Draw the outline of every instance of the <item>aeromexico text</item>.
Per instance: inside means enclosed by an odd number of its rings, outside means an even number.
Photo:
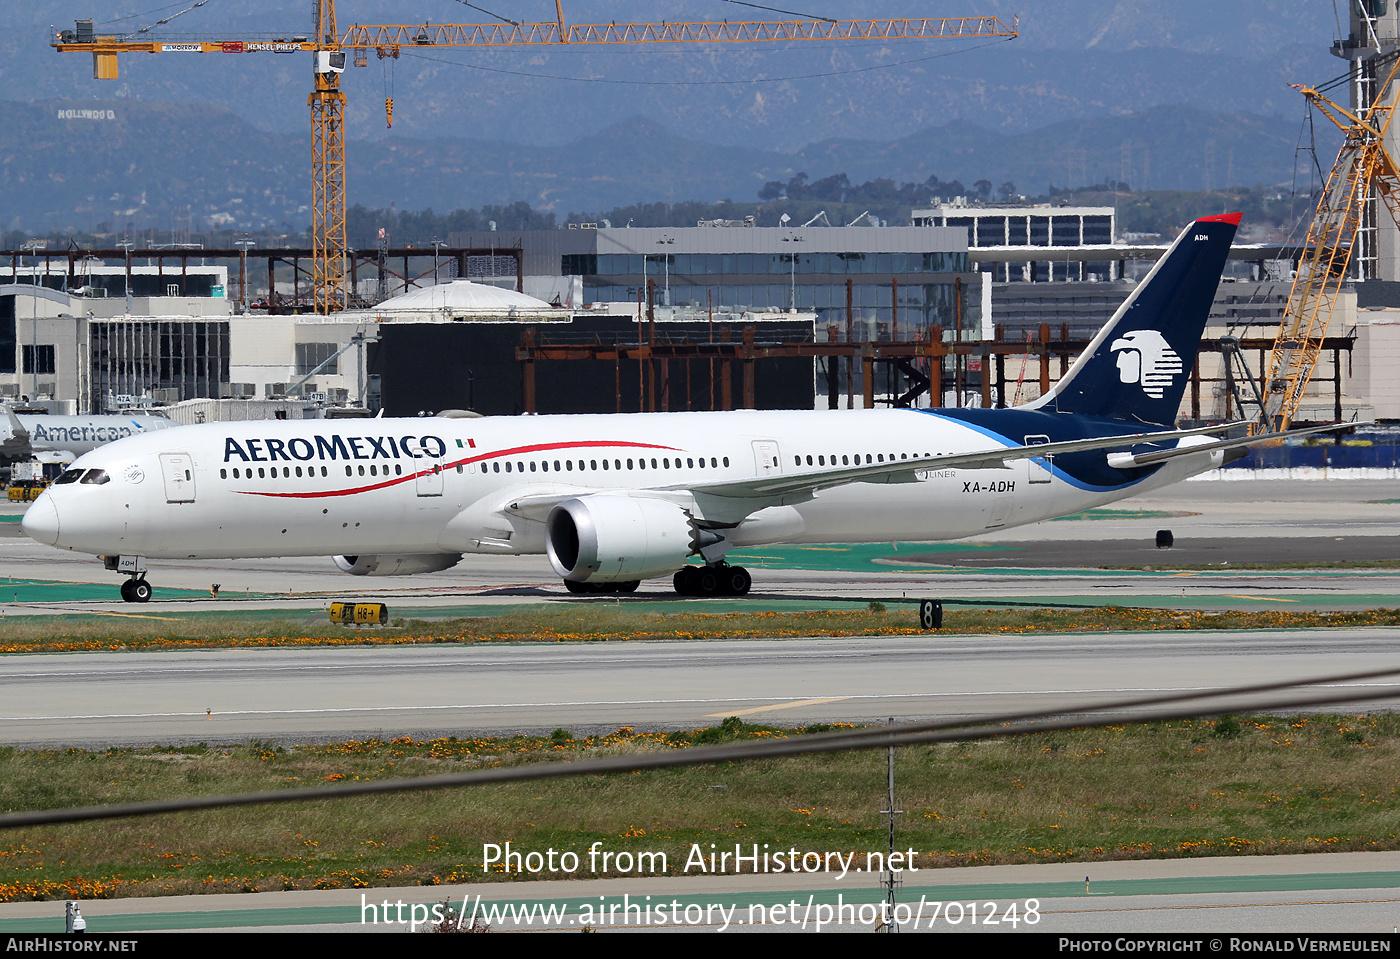
[[[316,460],[443,459],[448,446],[442,438],[433,435],[413,436],[327,436],[315,435],[309,438],[298,437],[287,440],[276,438],[238,440],[231,437],[226,438],[224,456],[225,463],[236,457],[244,462],[303,461]]]

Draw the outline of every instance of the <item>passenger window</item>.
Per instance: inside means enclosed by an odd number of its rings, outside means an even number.
[[[554,461],[554,469],[556,472],[560,471],[560,461]]]
[[[694,462],[693,458],[687,458],[686,463],[688,468],[694,468]]]
[[[221,469],[220,472],[221,479],[227,479],[227,469]]]
[[[633,469],[633,460],[629,458],[627,461],[627,467],[629,470]]]
[[[723,464],[726,469],[730,465],[728,457],[723,457]]]

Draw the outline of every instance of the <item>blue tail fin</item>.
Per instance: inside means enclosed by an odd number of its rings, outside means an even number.
[[[1198,219],[1182,233],[1102,329],[1055,387],[1027,408],[1136,421],[1156,425],[1173,425],[1192,369],[1214,297],[1241,214],[1236,213]]]

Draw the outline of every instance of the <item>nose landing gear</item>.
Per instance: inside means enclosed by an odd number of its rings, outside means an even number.
[[[106,569],[126,574],[128,578],[120,587],[121,598],[130,603],[144,603],[150,600],[152,593],[152,588],[146,580],[146,568],[143,557],[136,555],[106,555],[101,558]]]
[[[751,576],[745,568],[721,562],[713,565],[701,566],[685,566],[673,576],[673,587],[677,594],[684,596],[742,596],[749,592],[752,582]]]
[[[152,588],[142,575],[129,579],[121,584],[120,591],[123,600],[130,603],[144,603],[150,600],[152,593]]]

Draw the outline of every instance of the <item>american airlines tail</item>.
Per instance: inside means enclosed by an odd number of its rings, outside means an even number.
[[[1167,427],[1175,421],[1224,265],[1242,214],[1232,213],[1195,220],[1177,239],[1097,335],[1063,378],[1047,394],[1021,408],[1140,422]]]

